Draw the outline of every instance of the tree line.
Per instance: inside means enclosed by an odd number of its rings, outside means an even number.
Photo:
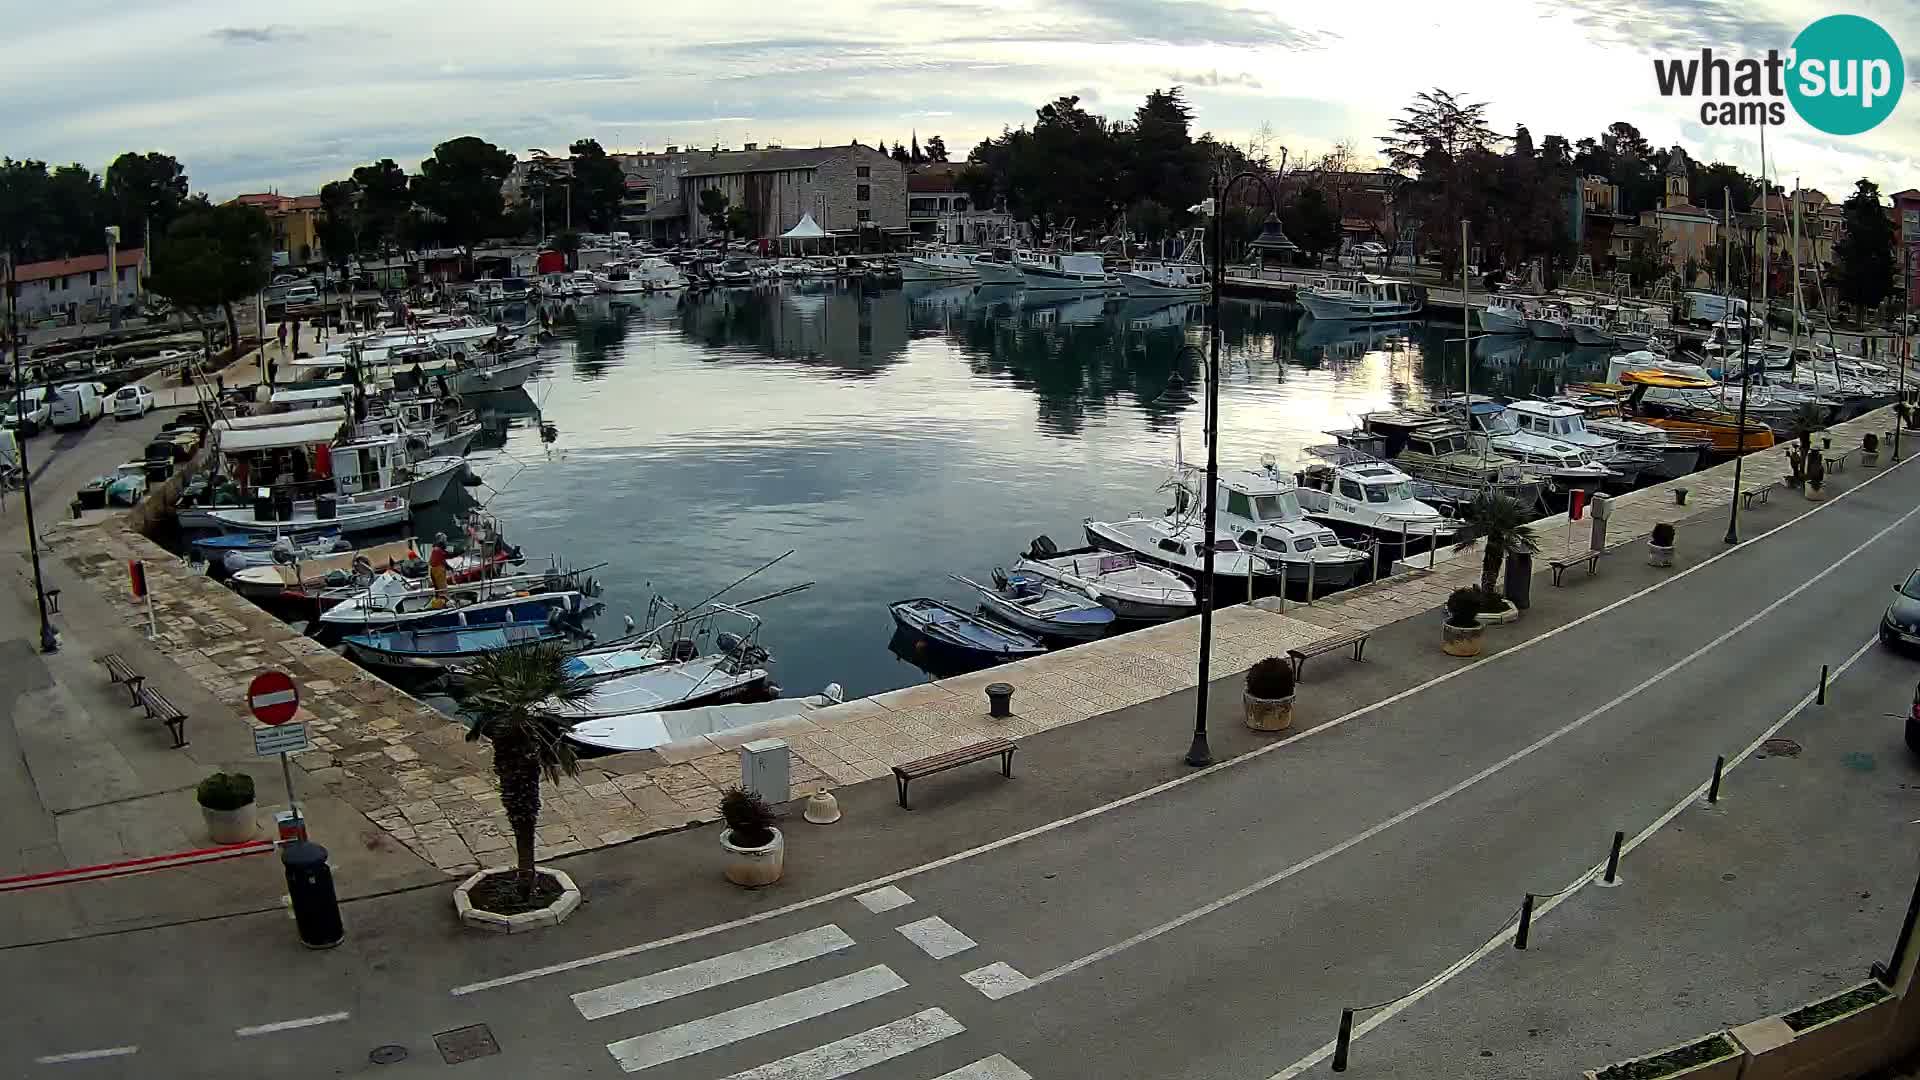
[[[22,263],[75,257],[105,251],[105,228],[119,226],[122,246],[139,247],[149,233],[161,236],[183,211],[211,206],[204,194],[190,197],[188,175],[175,157],[157,152],[125,152],[116,157],[102,175],[77,162],[54,167],[35,159],[0,158],[0,254],[10,253]]]

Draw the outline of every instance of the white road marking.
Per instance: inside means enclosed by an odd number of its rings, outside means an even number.
[[[934,916],[901,926],[897,931],[934,959],[944,959],[973,948],[976,942],[940,917]]]
[[[643,1007],[784,968],[852,947],[856,943],[836,925],[828,925],[685,965],[572,995],[572,999],[584,1019],[592,1020]]]
[[[42,1056],[35,1059],[36,1064],[54,1064],[133,1055],[140,1049],[137,1045],[130,1045],[103,1049],[72,1052]]]
[[[236,1028],[233,1034],[242,1038],[344,1021],[349,1018],[350,1012],[339,1012],[253,1026]]]
[[[966,973],[961,978],[991,1000],[998,1000],[1027,989],[1032,983],[1027,977],[1005,962],[998,962]]]
[[[1379,1010],[1355,1026],[1349,1038],[1356,1041],[1415,1004],[1496,950],[1514,940],[1515,928],[1510,924],[1471,952],[1451,964],[1408,995]],[[1803,698],[1729,760],[1722,769],[1723,776],[1745,760],[1817,699],[1818,689],[1808,691]],[[1683,811],[1703,799],[1711,783],[1710,779],[1695,788],[1622,846],[1622,857],[1648,840]],[[1604,873],[1605,860],[1595,864],[1550,898],[1536,906],[1531,920],[1534,924],[1573,895]],[[1332,1055],[1337,1045],[1330,1041],[1267,1080],[1292,1080]],[[1834,682],[1878,642],[1875,634],[1832,671],[1828,683]]]
[[[1031,986],[1044,984],[1186,925],[1300,873],[1350,849],[1471,788],[1573,732],[1645,691],[1738,635],[1823,580],[1879,540],[1920,513],[1918,505],[1803,582],[1716,637],[1595,708],[1451,786],[1311,856],[1251,884],[1116,943],[1031,977]]]
[[[934,1080],[1032,1080],[1032,1076],[1002,1055],[995,1054],[943,1075]]]
[[[882,913],[913,903],[913,898],[897,887],[889,885],[854,897],[859,903],[873,913]]]
[[[934,860],[756,914],[588,956],[455,987],[449,993],[463,996],[616,960],[756,924],[860,894],[981,856],[1129,806],[1285,749],[1301,740],[1319,736],[1490,664],[1515,655],[1664,588],[1839,504],[1856,492],[1891,475],[1920,457],[1916,455],[1886,468],[1847,491],[1736,546],[1729,547],[1647,587],[1512,646],[1286,738],[1259,746],[1244,754],[1182,775],[1150,788]]]
[[[875,965],[855,973],[645,1035],[606,1044],[609,1051],[626,1072],[634,1072],[700,1053],[824,1015],[906,987],[908,983],[885,965]]]
[[[914,1015],[729,1076],[725,1080],[836,1080],[930,1045],[966,1030],[960,1023],[942,1009],[930,1008]]]

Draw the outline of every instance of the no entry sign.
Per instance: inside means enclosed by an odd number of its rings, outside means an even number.
[[[299,706],[298,690],[290,676],[279,671],[268,671],[257,676],[249,683],[248,694],[249,706],[253,716],[264,724],[279,725],[293,718]]]

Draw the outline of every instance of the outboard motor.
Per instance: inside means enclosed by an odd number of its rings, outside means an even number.
[[[996,587],[1003,592],[1007,591],[1010,587],[1010,582],[1006,573],[1002,568],[995,566],[992,571],[991,579]]]
[[[1049,536],[1042,534],[1031,542],[1027,558],[1036,560],[1049,558],[1059,553],[1057,547]]]

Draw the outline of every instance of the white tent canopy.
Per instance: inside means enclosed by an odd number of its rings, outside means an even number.
[[[805,212],[800,220],[793,228],[782,234],[780,238],[784,240],[814,240],[827,238],[828,234],[816,223],[810,212]]]
[[[219,446],[224,453],[235,453],[304,446],[329,442],[340,432],[341,421],[319,421],[280,427],[247,429],[220,429]]]
[[[337,426],[347,421],[348,415],[346,407],[341,405],[324,405],[300,411],[222,418],[214,425],[217,430],[245,430],[309,424],[330,421]]]

